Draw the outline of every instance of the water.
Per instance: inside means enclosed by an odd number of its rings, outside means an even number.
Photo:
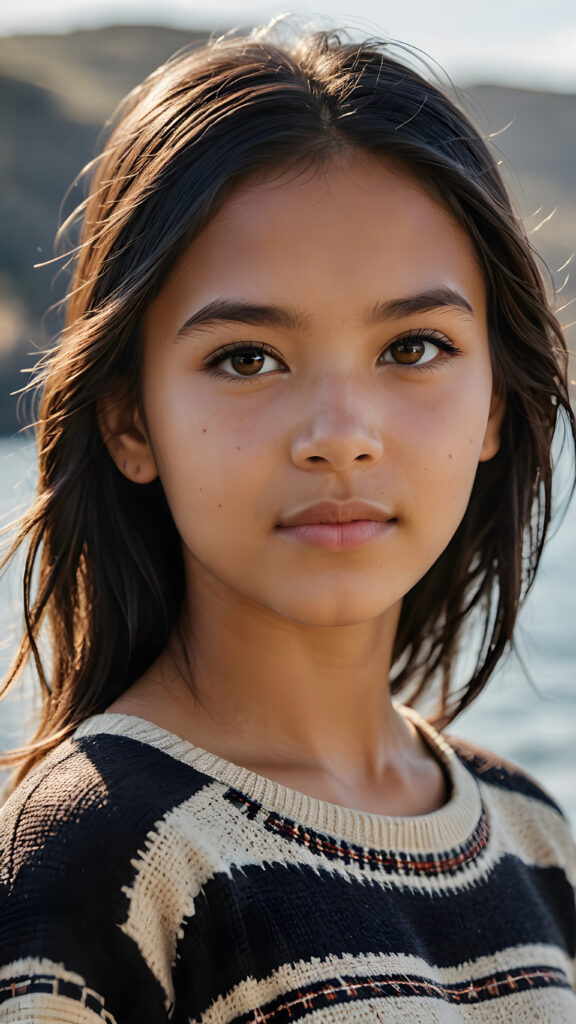
[[[494,676],[488,688],[451,728],[452,732],[467,737],[517,763],[533,774],[564,807],[572,823],[576,828],[576,787],[574,783],[576,760],[576,584],[574,578],[576,566],[576,501],[572,501],[565,519],[547,545],[536,584],[522,612],[518,635],[519,645],[532,677],[530,682],[517,657],[512,655]],[[29,440],[0,438],[0,516],[5,523],[15,508],[29,503],[34,487],[34,448]],[[19,575],[16,565],[0,582],[0,628],[4,643],[0,653],[0,670],[5,671],[21,627],[17,602]],[[0,704],[0,749],[16,743],[32,730],[24,722],[29,712],[24,695],[16,693]]]

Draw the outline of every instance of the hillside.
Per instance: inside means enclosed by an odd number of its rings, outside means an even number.
[[[32,364],[38,346],[47,344],[58,328],[59,316],[45,311],[63,295],[67,277],[57,263],[35,270],[33,264],[50,260],[62,200],[81,168],[95,155],[99,131],[121,97],[155,67],[180,48],[203,40],[206,34],[156,28],[131,26],[76,32],[66,35],[0,37],[0,225],[0,434],[16,430],[16,402],[8,393],[25,382],[19,370]],[[566,263],[576,246],[576,102],[573,96],[483,85],[468,88],[466,107],[487,135],[511,125],[494,139],[503,157],[505,173],[530,230],[536,228],[556,207],[556,213],[535,232],[532,239],[552,271]],[[64,208],[69,212],[84,193],[78,185],[70,189]],[[575,282],[570,278],[562,293],[564,302],[576,297]],[[572,306],[562,315],[565,322],[576,319]],[[558,287],[562,283],[569,268],[553,276]],[[568,331],[573,349],[576,345],[574,328]]]

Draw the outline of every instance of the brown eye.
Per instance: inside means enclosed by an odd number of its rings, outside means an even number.
[[[426,342],[421,338],[413,338],[407,337],[393,343],[390,347],[390,349],[395,361],[402,364],[412,364],[421,360],[426,351]]]
[[[429,363],[438,361],[437,357],[442,353],[448,356],[458,355],[460,350],[446,337],[435,332],[428,332],[418,329],[409,332],[389,344],[380,357],[383,362],[399,366],[422,366]]]
[[[208,371],[218,377],[238,380],[244,378],[264,377],[285,367],[281,359],[266,347],[259,344],[243,343],[224,347],[212,355],[207,364]]]
[[[265,354],[251,349],[246,349],[229,356],[230,364],[234,371],[244,376],[248,376],[256,374],[262,367],[265,360]]]

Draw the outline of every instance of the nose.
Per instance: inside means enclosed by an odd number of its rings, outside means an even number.
[[[323,383],[321,393],[308,394],[307,412],[299,417],[299,425],[292,438],[291,453],[293,463],[300,469],[312,469],[318,466],[324,466],[342,472],[357,463],[373,464],[382,457],[383,444],[379,419],[372,400],[356,387],[352,387],[349,381],[332,381]]]

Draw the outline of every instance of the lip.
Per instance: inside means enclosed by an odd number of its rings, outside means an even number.
[[[347,524],[356,521],[365,521],[369,520],[382,523],[394,519],[393,514],[376,504],[359,500],[351,500],[341,503],[330,501],[324,501],[307,506],[284,518],[278,525],[282,528],[304,525],[327,524]]]
[[[285,518],[276,528],[280,534],[299,542],[330,551],[343,551],[359,548],[384,535],[394,527],[397,519],[380,506],[365,501],[350,501],[345,503],[323,502],[308,506]]]
[[[285,527],[278,527],[277,532],[302,543],[330,551],[345,551],[362,547],[387,533],[394,527],[396,520],[387,521],[361,520],[340,524],[319,523]]]

